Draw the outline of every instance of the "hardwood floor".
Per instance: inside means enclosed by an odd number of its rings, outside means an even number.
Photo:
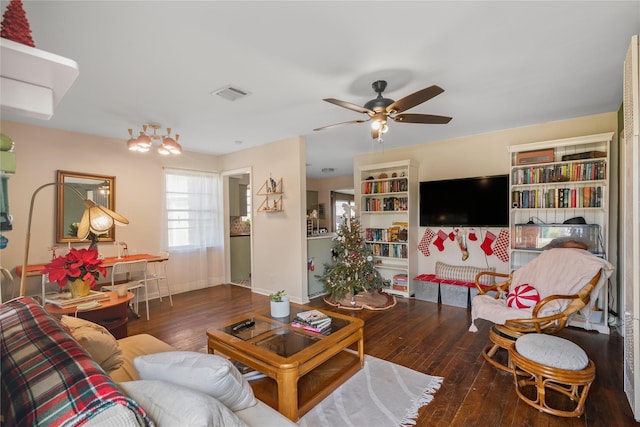
[[[468,332],[470,313],[464,309],[412,299],[399,299],[395,308],[385,311],[339,312],[362,318],[365,322],[365,353],[425,373],[444,377],[443,384],[431,403],[420,410],[418,426],[587,426],[591,427],[640,425],[635,421],[623,390],[623,339],[617,332],[607,335],[567,327],[559,335],[573,341],[583,348],[596,365],[596,379],[589,392],[585,413],[578,419],[567,419],[544,414],[520,401],[515,394],[512,376],[499,371],[484,361],[480,352],[487,342],[490,322],[477,321],[478,333]],[[270,300],[265,296],[251,293],[249,289],[231,285],[222,285],[173,296],[174,308],[170,306],[168,299],[150,301],[150,320],[131,318],[129,324],[129,335],[148,332],[181,350],[206,352],[206,328],[254,310],[268,310]],[[321,298],[316,298],[308,305],[332,311],[336,309],[325,304]]]

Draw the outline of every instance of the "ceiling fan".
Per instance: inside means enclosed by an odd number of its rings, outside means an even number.
[[[379,80],[372,83],[372,88],[378,95],[376,98],[369,101],[362,107],[351,103],[333,98],[325,98],[324,101],[358,112],[368,115],[368,118],[338,123],[313,129],[317,131],[341,125],[356,123],[361,123],[373,120],[371,127],[371,134],[373,139],[380,139],[383,133],[388,130],[387,122],[388,118],[396,122],[427,124],[446,124],[453,118],[445,116],[421,114],[402,114],[403,112],[420,104],[444,92],[443,89],[435,85],[420,90],[396,101],[383,97],[382,94],[386,88],[387,82],[383,80]]]

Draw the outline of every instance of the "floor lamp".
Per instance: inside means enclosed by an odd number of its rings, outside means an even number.
[[[26,292],[26,285],[28,258],[30,245],[30,233],[34,203],[35,198],[41,189],[50,186],[64,186],[72,189],[85,204],[86,208],[83,214],[80,224],[78,228],[77,237],[84,240],[88,237],[90,232],[97,234],[102,234],[106,232],[115,225],[127,225],[129,222],[126,218],[107,208],[96,204],[92,201],[84,197],[76,188],[69,184],[58,182],[54,182],[45,184],[37,188],[32,195],[29,209],[26,238],[23,264],[22,269],[20,291],[20,296],[25,296]]]

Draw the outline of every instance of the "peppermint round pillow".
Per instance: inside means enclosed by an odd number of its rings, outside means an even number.
[[[537,290],[532,286],[528,284],[523,284],[517,286],[510,291],[507,297],[507,305],[511,307],[523,309],[534,307],[540,300],[540,296]]]

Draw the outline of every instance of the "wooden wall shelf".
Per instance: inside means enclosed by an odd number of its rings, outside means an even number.
[[[280,212],[284,211],[283,206],[283,200],[282,195],[284,194],[283,189],[283,179],[281,178],[277,181],[270,178],[265,181],[256,194],[258,196],[263,196],[264,199],[258,208],[258,212],[268,212],[266,213]]]

